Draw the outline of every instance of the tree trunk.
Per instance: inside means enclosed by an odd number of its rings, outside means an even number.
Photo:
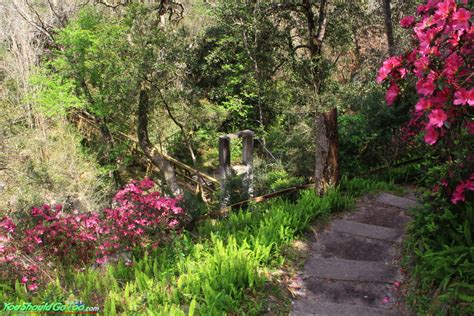
[[[396,55],[395,54],[395,47],[393,33],[392,17],[391,10],[391,0],[383,0],[384,22],[385,20],[385,30],[387,39],[388,51],[390,56]]]
[[[182,191],[177,183],[175,170],[170,162],[162,157],[156,149],[151,143],[148,136],[148,121],[149,99],[148,93],[145,89],[141,89],[139,97],[139,101],[137,115],[137,133],[139,144],[145,155],[156,166],[157,166],[170,191],[174,196],[181,195]]]
[[[316,114],[315,119],[316,144],[315,161],[315,190],[320,195],[324,194],[328,189],[337,185],[339,178],[338,153],[339,148],[338,143],[337,110],[335,107],[329,111]]]
[[[315,143],[316,147],[315,154],[315,189],[318,194],[322,195],[326,192],[328,188],[336,186],[339,179],[338,152],[337,108],[332,108],[324,112],[320,107],[316,112],[314,120],[315,128]],[[303,0],[303,6],[305,10],[307,21],[309,49],[311,58],[316,61],[316,66],[312,69],[314,90],[316,95],[321,93],[323,88],[323,80],[319,64],[322,56],[322,46],[325,36],[327,21],[326,11],[327,11],[327,0],[320,0],[318,23],[318,28],[316,32],[316,23],[310,0]]]

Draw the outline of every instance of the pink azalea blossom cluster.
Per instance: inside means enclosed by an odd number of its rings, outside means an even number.
[[[162,239],[170,230],[175,230],[179,228],[185,216],[184,210],[178,206],[179,198],[171,198],[163,196],[158,191],[149,191],[154,185],[153,181],[147,179],[140,181],[133,181],[126,186],[116,194],[115,199],[117,206],[112,209],[108,209],[104,210],[104,217],[102,221],[103,230],[101,232],[104,241],[99,247],[99,255],[97,262],[101,264],[107,261],[110,255],[116,253],[117,251],[130,250],[137,246],[141,246],[150,245],[157,241]]]
[[[417,10],[418,17],[410,16],[404,18],[399,22],[403,28],[412,29],[413,35],[414,49],[400,56],[394,56],[383,62],[376,79],[378,83],[388,82],[389,86],[386,93],[386,102],[390,107],[400,95],[400,82],[410,77],[416,80],[415,86],[419,98],[412,112],[412,118],[408,125],[408,129],[412,127],[412,135],[424,130],[424,141],[432,146],[444,138],[457,139],[463,134],[474,135],[474,124],[472,120],[474,101],[473,75],[474,35],[474,28],[471,17],[471,4],[466,0],[459,1],[451,0],[427,0],[424,4],[420,5]],[[453,203],[464,201],[464,192],[473,191],[471,178],[458,184],[451,199]]]
[[[180,229],[186,216],[184,210],[178,206],[179,198],[170,198],[152,190],[155,184],[151,179],[145,179],[141,181],[133,181],[116,193],[115,199],[116,208],[106,209],[101,213],[75,211],[71,213],[65,212],[60,205],[55,206],[45,205],[30,210],[29,216],[20,218],[17,226],[10,217],[4,217],[0,222],[0,260],[1,274],[4,279],[9,276],[19,277],[21,283],[26,285],[28,290],[33,291],[37,290],[43,275],[42,267],[58,264],[74,267],[81,267],[95,261],[100,264],[107,262],[111,255],[118,254],[129,251],[138,246],[156,246],[158,242],[163,240],[170,231],[176,231]]]
[[[81,264],[89,262],[94,257],[95,251],[95,244],[101,231],[99,215],[96,213],[80,213],[75,211],[71,214],[63,212],[60,205],[53,207],[46,204],[39,208],[32,208],[31,213],[31,217],[34,223],[33,227],[24,231],[24,250],[28,253],[33,253],[43,246],[48,248],[50,255],[60,258],[68,259]]]
[[[21,243],[16,242],[16,233],[17,227],[9,217],[5,216],[0,222],[0,277],[5,280],[12,276],[16,277],[21,275],[22,276],[20,280],[21,284],[25,284],[30,291],[35,291],[38,287],[38,283],[41,278],[38,263],[42,261],[43,257],[35,257],[35,256],[27,258],[23,256],[19,246]]]
[[[465,192],[472,191],[474,191],[474,173],[472,173],[469,178],[459,183],[458,184],[455,189],[451,199],[452,203],[456,204],[459,202],[464,202],[465,200]]]
[[[379,71],[377,78],[377,82],[389,81],[390,84],[386,94],[387,105],[392,105],[401,91],[397,82],[412,73],[417,79],[416,86],[417,92],[420,97],[415,107],[415,111],[426,115],[427,120],[425,124],[425,142],[432,145],[436,143],[444,134],[447,126],[455,121],[464,120],[464,126],[472,133],[472,121],[467,119],[468,107],[474,106],[474,89],[472,85],[473,51],[474,27],[470,21],[471,12],[453,0],[429,0],[426,4],[420,5],[417,11],[420,16],[418,21],[412,16],[406,17],[401,20],[402,27],[409,28],[413,27],[413,38],[417,45],[413,50],[401,56],[393,56],[385,61]]]

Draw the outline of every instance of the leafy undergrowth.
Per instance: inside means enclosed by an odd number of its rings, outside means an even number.
[[[288,246],[316,219],[327,218],[330,214],[351,208],[355,198],[366,192],[380,190],[389,190],[395,187],[380,182],[355,179],[344,181],[338,189],[331,190],[323,197],[317,197],[312,190],[303,191],[296,203],[278,200],[252,206],[245,210],[233,213],[225,219],[220,221],[210,220],[204,222],[193,232],[185,232],[175,237],[170,243],[161,245],[133,261],[132,266],[120,262],[99,268],[87,267],[80,272],[72,269],[67,271],[62,279],[53,280],[45,287],[32,295],[19,281],[12,287],[4,285],[0,294],[0,301],[16,303],[29,302],[33,303],[52,302],[81,301],[90,306],[100,306],[103,314],[108,315],[122,314],[185,315],[221,315],[225,314],[252,315],[266,312],[273,314],[287,311],[289,307],[285,294],[271,276],[271,272],[284,264]]]
[[[474,212],[472,204],[467,203],[458,205],[454,205],[438,196],[433,198],[433,194],[427,194],[426,203],[412,214],[413,220],[408,231],[408,237],[405,243],[404,267],[408,270],[410,277],[408,288],[408,301],[419,315],[474,315],[474,244],[473,240]]]

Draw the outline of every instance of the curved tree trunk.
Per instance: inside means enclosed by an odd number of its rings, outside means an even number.
[[[149,99],[148,93],[145,89],[141,89],[139,97],[137,116],[137,133],[139,144],[146,157],[150,159],[153,164],[158,167],[160,172],[166,183],[170,191],[174,196],[181,195],[182,191],[177,183],[175,169],[169,161],[163,158],[153,145],[151,143],[148,136],[148,121]]]

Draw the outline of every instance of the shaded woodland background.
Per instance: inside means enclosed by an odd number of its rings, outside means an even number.
[[[405,144],[395,144],[399,127],[407,117],[403,108],[389,109],[384,105],[382,88],[373,83],[376,69],[389,52],[401,52],[407,41],[396,22],[405,14],[414,10],[415,2],[392,0],[389,20],[383,1],[336,1],[328,5],[326,30],[321,55],[313,58],[308,50],[308,28],[303,6],[298,3],[264,1],[246,2],[192,1],[150,3],[144,6],[96,1],[6,1],[1,5],[2,41],[2,155],[1,159],[2,191],[1,208],[22,210],[44,201],[70,204],[77,208],[93,209],[107,203],[112,191],[132,178],[153,172],[150,163],[139,146],[126,137],[136,137],[137,117],[140,89],[149,90],[149,137],[163,152],[213,175],[217,166],[217,140],[219,135],[252,128],[257,134],[256,185],[260,193],[290,183],[306,182],[313,176],[315,163],[314,113],[331,108],[339,109],[341,173],[363,173],[368,167],[380,166],[399,160],[405,150]],[[315,95],[313,70],[316,65],[320,92]],[[240,156],[238,143],[233,146],[235,160]],[[319,4],[315,2],[313,9],[317,19]]]

